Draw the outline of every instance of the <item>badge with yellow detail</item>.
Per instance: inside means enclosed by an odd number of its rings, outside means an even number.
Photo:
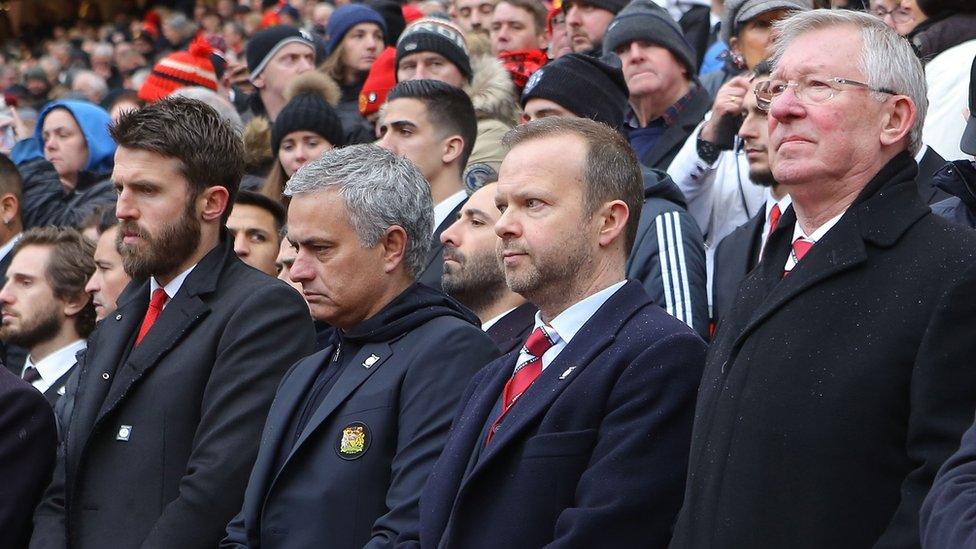
[[[363,422],[355,422],[350,424],[343,429],[337,444],[336,450],[339,457],[346,460],[353,460],[362,456],[367,451],[371,441],[368,427]]]

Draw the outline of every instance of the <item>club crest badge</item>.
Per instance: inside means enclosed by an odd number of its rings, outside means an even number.
[[[371,439],[368,428],[363,422],[356,422],[346,426],[342,431],[336,447],[336,451],[340,458],[347,460],[353,460],[362,456],[368,449]]]

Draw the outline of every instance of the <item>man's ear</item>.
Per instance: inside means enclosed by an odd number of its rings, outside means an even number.
[[[896,144],[908,136],[917,117],[917,109],[912,100],[906,96],[898,95],[888,100],[884,105],[880,138],[882,145],[887,146]]]
[[[91,299],[91,295],[83,291],[75,295],[68,298],[69,299],[64,300],[63,313],[67,317],[73,317],[75,316],[84,309]]]
[[[260,75],[252,79],[251,81],[253,85],[256,89],[260,91],[264,88],[266,83],[264,71]]]
[[[392,225],[387,229],[380,242],[382,249],[382,260],[385,273],[391,273],[396,269],[405,261],[406,247],[408,242],[408,238],[404,229],[398,225]]]
[[[610,246],[617,242],[623,242],[627,224],[630,214],[629,209],[625,202],[621,200],[614,200],[605,204],[594,214],[596,218],[600,220],[598,240],[600,246],[605,247]]]
[[[12,193],[5,193],[0,198],[0,220],[3,224],[7,225],[12,224],[19,214],[19,202],[16,196]]]
[[[452,163],[460,157],[464,148],[464,141],[462,137],[458,135],[454,135],[447,138],[442,142],[443,146],[442,163],[446,165]]]
[[[224,212],[230,207],[228,190],[222,186],[216,185],[208,187],[202,191],[197,199],[197,204],[200,209],[200,214],[203,221],[208,222],[219,221]]]

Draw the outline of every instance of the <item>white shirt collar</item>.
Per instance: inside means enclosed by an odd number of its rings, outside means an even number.
[[[4,258],[10,253],[12,249],[20,239],[23,233],[17,233],[6,243],[2,246],[0,246],[0,261]]]
[[[435,232],[454,209],[466,199],[467,195],[464,190],[460,190],[438,203],[434,207],[434,217],[433,232]]]
[[[31,356],[27,356],[23,371],[32,365],[38,372],[41,378],[31,384],[42,393],[48,390],[50,386],[63,376],[76,362],[75,356],[78,351],[86,348],[86,340],[79,339],[53,352],[35,364]]]
[[[167,296],[167,303],[175,297],[187,277],[197,265],[196,263],[178,275],[166,285],[162,287]],[[150,297],[155,291],[155,290],[161,287],[154,276],[150,278]]]
[[[555,317],[550,323],[562,340],[568,344],[582,327],[611,296],[625,284],[625,280],[614,284],[576,303]],[[535,326],[537,327],[543,324],[540,311],[535,314]]]
[[[928,150],[929,148],[927,145],[923,144],[920,148],[918,152],[915,156],[915,158],[916,162],[920,164],[921,163],[924,156]]]
[[[816,229],[812,234],[808,235],[803,231],[799,222],[795,223],[793,235],[791,242],[795,242],[798,238],[802,237],[815,243],[819,241],[841,218],[847,210],[845,210]]]
[[[482,330],[486,331],[489,329],[501,319],[508,314],[516,309],[512,308],[490,319],[482,324]]]

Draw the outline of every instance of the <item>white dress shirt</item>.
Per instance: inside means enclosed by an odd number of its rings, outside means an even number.
[[[51,386],[74,366],[76,362],[75,356],[77,352],[86,348],[86,340],[79,339],[53,352],[35,364],[31,356],[27,356],[21,375],[26,371],[28,367],[33,367],[38,371],[40,378],[31,384],[42,393],[46,392]]]
[[[784,197],[777,201],[771,194],[769,194],[765,206],[765,217],[762,234],[759,258],[761,258],[770,232],[771,213],[774,205],[778,205],[780,210],[781,216],[791,204],[792,200],[790,194],[785,194]]]
[[[825,222],[810,235],[805,234],[798,221],[795,224],[791,244],[800,238],[804,238],[815,243],[819,241],[839,221],[846,211]],[[787,272],[791,271],[796,263],[791,252],[787,258],[785,269]]]
[[[576,303],[561,313],[551,321],[549,325],[559,336],[553,345],[544,354],[542,358],[542,370],[554,361],[582,327],[611,296],[619,290],[626,282],[625,280],[614,284]],[[536,313],[534,329],[543,326],[541,311]],[[523,347],[516,364],[520,364],[530,356]]]
[[[482,330],[486,331],[492,327],[495,324],[502,318],[514,310],[516,308],[511,308],[491,319],[490,319],[482,324]]]
[[[0,248],[0,260],[6,257],[12,250],[12,249],[20,239],[23,233],[17,233],[6,243]]]
[[[185,280],[195,267],[198,264],[195,264],[190,267],[178,275],[166,285],[162,287],[168,297],[162,308],[165,309],[166,305],[173,299],[181,287]],[[150,299],[155,290],[161,287],[155,278],[156,277],[151,277],[150,284]]]
[[[464,190],[460,190],[440,202],[434,206],[434,220],[432,233],[436,231],[441,224],[457,206],[465,200],[467,195]]]

